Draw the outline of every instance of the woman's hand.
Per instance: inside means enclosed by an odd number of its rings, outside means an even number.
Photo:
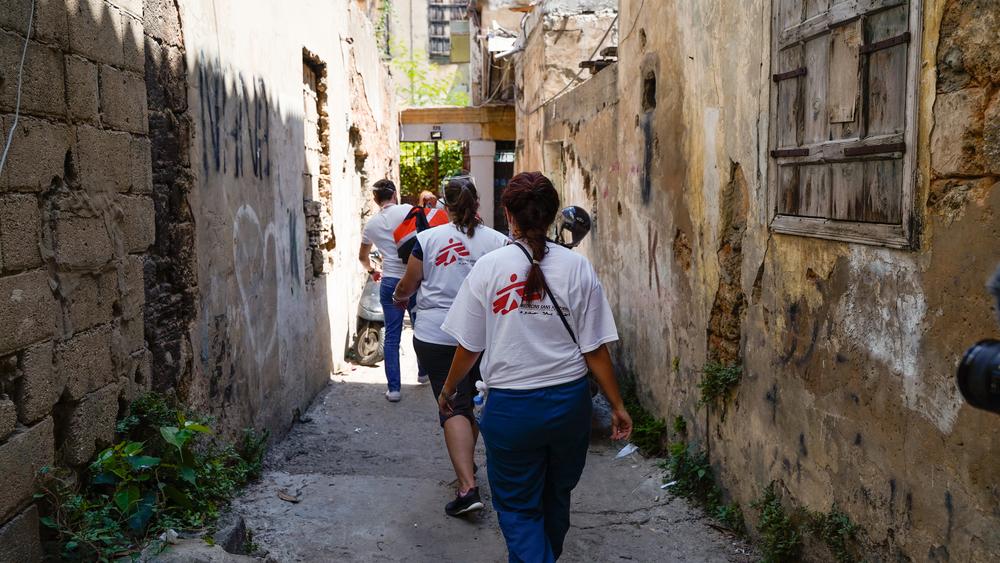
[[[453,412],[453,402],[457,393],[448,391],[444,387],[438,397],[439,412],[445,416],[450,416]]]
[[[625,408],[623,406],[612,409],[612,429],[611,440],[624,440],[628,438],[632,432],[633,426],[632,420],[629,414]]]

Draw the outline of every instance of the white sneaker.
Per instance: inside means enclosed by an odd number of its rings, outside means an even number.
[[[386,391],[385,398],[390,402],[399,402],[401,399],[401,395],[400,391]]]
[[[418,380],[417,378],[418,383],[422,385],[430,382],[429,376],[427,375],[418,375]]]

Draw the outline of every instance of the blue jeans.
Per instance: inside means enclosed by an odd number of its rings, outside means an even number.
[[[534,390],[491,389],[480,421],[480,429],[486,447],[488,475],[492,494],[492,500],[507,545],[510,563],[552,563],[561,555],[565,536],[570,526],[570,504],[571,492],[581,477],[586,460],[590,434],[592,405],[588,379],[584,377],[572,382]]]
[[[400,278],[382,277],[380,287],[380,302],[382,306],[385,322],[384,365],[389,391],[401,391],[401,374],[399,352],[404,316],[408,310],[412,324],[414,317],[415,295],[410,301],[405,310],[395,305],[392,298],[393,293],[400,280]]]

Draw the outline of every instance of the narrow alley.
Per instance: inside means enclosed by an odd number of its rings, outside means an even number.
[[[382,398],[385,378],[381,367],[358,367],[335,377],[288,436],[271,450],[260,482],[252,486],[235,502],[235,510],[244,517],[258,548],[276,561],[330,561],[359,562],[380,561],[501,563],[506,560],[506,549],[491,507],[468,519],[447,517],[442,509],[454,493],[451,469],[436,416],[436,404],[428,387],[417,385],[415,359],[407,329],[402,350],[404,381],[403,400],[393,405]],[[595,430],[585,473],[574,494],[573,523],[562,560],[569,562],[681,562],[756,562],[748,545],[717,529],[705,514],[662,490],[664,470],[636,453],[616,461],[617,445],[599,437],[608,431]],[[486,465],[481,444],[476,455],[479,466]],[[479,472],[482,490],[488,490],[483,468]]]

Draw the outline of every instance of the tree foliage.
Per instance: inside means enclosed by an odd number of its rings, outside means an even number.
[[[440,186],[434,183],[434,143],[430,142],[401,142],[400,172],[401,190],[403,195],[417,196],[422,190],[428,190],[436,194],[440,193]],[[463,159],[462,144],[458,141],[438,141],[438,183],[450,176],[458,175],[462,171]]]

